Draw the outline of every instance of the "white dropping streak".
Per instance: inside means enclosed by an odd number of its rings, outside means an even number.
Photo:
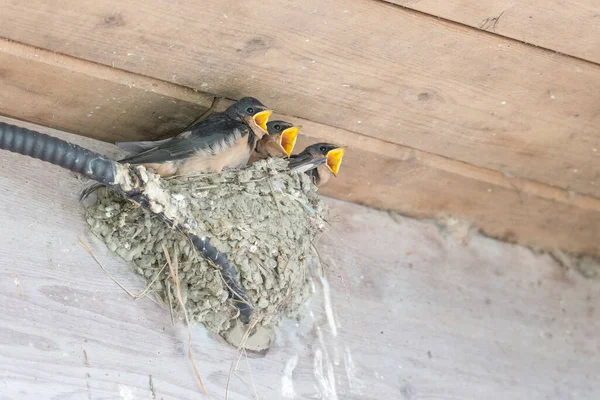
[[[296,354],[288,360],[285,367],[284,374],[282,377],[282,397],[289,398],[293,399],[296,395],[294,388],[292,377],[293,372],[297,365],[298,359],[298,355]]]
[[[330,327],[332,335],[337,338],[337,325],[334,317],[330,293],[330,289],[329,284],[327,280],[324,276],[320,276],[321,283],[323,288],[323,292],[325,307],[325,311],[328,323]]]
[[[327,370],[325,375],[323,363],[323,354],[320,348],[315,351],[314,362],[314,372],[320,393],[322,398],[326,400],[338,400],[336,389],[334,371],[332,366],[328,359],[328,357],[326,353],[325,366]]]
[[[351,353],[349,348],[345,345],[344,362],[345,368],[350,390],[352,392],[360,395],[361,393],[360,389],[364,388],[364,385],[362,381],[356,377],[356,367],[353,361]]]

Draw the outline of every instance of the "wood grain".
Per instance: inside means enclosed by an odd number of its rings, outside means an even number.
[[[302,322],[287,321],[277,332],[277,341],[264,358],[252,358],[240,364],[239,377],[233,375],[230,400],[254,398],[250,383],[249,367],[260,399],[283,400],[282,378],[289,376],[297,399],[410,399],[425,398],[548,399],[597,399],[600,394],[600,360],[597,337],[600,326],[597,305],[600,300],[600,286],[558,266],[547,256],[537,255],[524,248],[473,235],[464,245],[430,224],[330,199],[333,225],[329,235],[323,238],[319,248],[326,266],[333,319],[330,325],[325,314],[323,282],[315,280],[316,294]],[[3,400],[57,399],[195,399],[202,398],[186,355],[187,332],[180,322],[172,327],[169,313],[147,299],[133,301],[110,280],[79,245],[79,237],[87,236],[77,196],[83,185],[66,172],[33,159],[2,152],[0,159],[0,176],[0,299],[0,392]],[[194,352],[199,369],[213,399],[224,399],[224,389],[234,350],[213,339],[200,327],[193,328]],[[138,293],[144,286],[125,264],[90,237],[85,237],[104,265],[122,283]],[[46,131],[96,150],[114,154],[116,148],[100,142],[41,128]]]
[[[303,130],[310,140],[331,142],[351,146],[344,162],[341,177],[332,181],[324,189],[327,194],[337,198],[422,218],[452,217],[471,221],[475,226],[491,236],[545,249],[560,249],[575,253],[600,255],[600,200],[528,180],[485,169],[360,134],[284,115],[273,116],[305,126]],[[172,135],[198,116],[198,103],[208,104],[210,96],[164,82],[18,44],[5,42],[0,58],[10,61],[2,65],[7,79],[0,80],[0,112],[28,120],[105,140],[150,139]],[[98,97],[89,94],[60,90],[69,81],[76,87],[103,93]],[[224,109],[231,101],[223,100],[219,109]],[[299,149],[308,142],[300,140]]]
[[[597,2],[593,0],[580,0],[570,1],[567,8],[563,0],[521,0],[516,2],[512,0],[486,0],[478,1],[460,0],[451,2],[443,0],[386,0],[386,1],[493,33],[580,58],[600,64],[600,28],[597,22],[600,14]]]
[[[600,90],[600,66],[401,9],[394,5],[368,0],[333,0],[324,5],[321,0],[240,2],[231,0],[201,4],[192,0],[173,2],[135,0],[126,2],[81,0],[67,4],[63,0],[23,2],[12,0],[1,0],[0,5],[5,17],[0,36],[231,98],[251,94],[285,114],[371,136],[515,176],[530,179],[579,193],[600,196],[600,137],[596,95]]]
[[[141,137],[152,137],[177,134],[190,123],[210,105],[211,96],[190,89],[93,63],[86,62],[32,47],[0,40],[0,114],[42,124],[76,133],[109,141],[132,140]]]

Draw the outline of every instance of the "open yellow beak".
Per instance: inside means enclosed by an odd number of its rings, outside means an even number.
[[[337,148],[329,151],[327,154],[326,164],[331,171],[336,177],[338,174],[344,154],[346,150],[346,146],[341,148]]]
[[[266,110],[258,113],[253,116],[253,118],[256,124],[268,135],[267,127],[267,123],[269,118],[273,112],[272,110]]]
[[[279,144],[285,153],[289,158],[293,150],[296,143],[298,133],[301,129],[301,126],[296,126],[285,129],[280,136]]]

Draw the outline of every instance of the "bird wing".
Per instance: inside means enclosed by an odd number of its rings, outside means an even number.
[[[312,170],[326,163],[326,158],[317,158],[315,159],[313,155],[306,153],[299,153],[301,154],[291,156],[290,160],[288,165],[290,170],[295,171],[302,173]]]
[[[132,153],[140,153],[147,150],[151,149],[169,141],[171,138],[157,141],[139,141],[117,142],[115,143],[118,147],[124,150],[128,151]]]
[[[156,146],[140,153],[120,160],[120,162],[135,164],[159,163],[169,161],[184,159],[190,156],[205,153],[207,155],[215,155],[233,145],[236,141],[250,133],[250,128],[242,122],[234,120],[224,114],[219,115],[214,115],[196,125],[190,130],[184,132],[173,138],[166,141],[162,141]]]

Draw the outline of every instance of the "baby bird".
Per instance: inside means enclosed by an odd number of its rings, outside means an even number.
[[[143,165],[154,170],[163,177],[167,177],[175,175],[183,175],[196,172],[219,172],[226,168],[236,168],[247,164],[249,157],[254,151],[258,141],[267,134],[267,122],[272,112],[256,99],[251,97],[245,97],[230,106],[223,112],[213,114],[175,137],[155,142],[124,142],[116,143],[119,147],[139,153],[121,160],[122,163],[136,164]]]
[[[314,184],[319,187],[327,183],[331,176],[337,176],[347,147],[341,147],[328,143],[317,143],[307,147],[300,153],[290,157],[289,168],[293,171],[304,172],[310,176]]]
[[[251,164],[258,160],[274,157],[290,156],[296,143],[297,136],[302,126],[297,126],[285,121],[268,121],[267,126],[268,136],[264,136],[257,144],[255,150],[251,155],[248,163]]]

